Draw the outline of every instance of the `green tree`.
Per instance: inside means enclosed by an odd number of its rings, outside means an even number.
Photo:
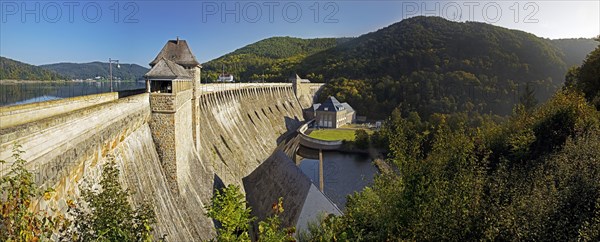
[[[207,207],[208,212],[207,215],[217,221],[219,226],[217,230],[218,234],[216,238],[217,241],[250,241],[249,230],[250,224],[255,218],[250,215],[251,209],[247,206],[244,195],[240,191],[238,186],[234,185],[230,185],[223,189],[216,191],[212,199],[209,207]]]
[[[138,208],[134,209],[128,200],[130,195],[128,190],[123,190],[119,182],[119,170],[112,156],[109,156],[109,162],[103,166],[101,179],[99,183],[100,187],[96,189],[91,183],[86,185],[85,183],[80,186],[81,192],[83,199],[78,205],[70,207],[70,213],[73,215],[74,221],[73,227],[63,235],[63,240],[76,241],[153,241],[152,230],[154,229],[150,226],[156,222],[154,210],[148,204],[144,203]]]
[[[52,234],[57,230],[65,226],[67,221],[60,216],[55,216],[49,215],[47,211],[35,211],[32,207],[36,200],[43,196],[47,200],[51,196],[52,189],[48,189],[44,191],[39,189],[33,178],[33,174],[24,167],[26,161],[20,156],[25,152],[21,150],[19,145],[13,147],[13,157],[15,161],[10,166],[10,171],[5,175],[0,178],[0,213],[1,217],[0,224],[0,241],[30,241],[49,240]],[[0,165],[4,165],[8,162],[0,159]]]
[[[577,79],[577,88],[583,92],[588,100],[592,102],[596,107],[600,108],[600,46],[593,51],[589,54],[582,65],[579,69]],[[600,35],[596,40],[600,41]]]
[[[364,130],[363,129],[359,129],[355,131],[355,140],[354,142],[357,148],[362,149],[368,149],[369,147],[370,141],[370,137],[368,133]]]
[[[407,119],[396,113],[380,131],[389,141],[390,158],[386,161],[395,168],[390,172],[382,173],[375,178],[373,185],[348,197],[344,216],[316,221],[321,226],[311,229],[308,241],[334,241],[338,239],[356,241],[449,240],[454,241],[475,240],[498,241],[532,240],[539,241],[597,241],[600,235],[600,167],[597,162],[600,155],[600,112],[588,103],[583,95],[576,91],[566,90],[557,93],[548,101],[530,112],[517,112],[502,124],[486,120],[476,127],[469,126],[461,113],[456,114],[435,114],[422,121],[409,114]]]
[[[216,241],[251,241],[249,233],[251,223],[257,218],[250,215],[252,209],[247,206],[244,196],[237,185],[228,185],[228,186],[216,192],[211,200],[211,204],[207,208],[208,211],[207,215],[217,221],[217,234]],[[279,198],[278,202],[274,203],[272,207],[273,211],[273,215],[269,217],[264,221],[258,222],[258,241],[270,242],[289,241],[295,241],[293,235],[295,231],[294,227],[285,228],[281,226],[281,221],[279,217],[284,211],[283,204],[283,199]]]
[[[533,87],[528,83],[527,83],[525,87],[525,88],[524,92],[520,98],[520,104],[524,107],[526,111],[531,111],[536,106],[538,102],[535,96],[535,91]]]

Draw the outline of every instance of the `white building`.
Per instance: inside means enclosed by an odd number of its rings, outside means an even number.
[[[220,74],[217,81],[220,82],[234,82],[234,76],[231,74]]]

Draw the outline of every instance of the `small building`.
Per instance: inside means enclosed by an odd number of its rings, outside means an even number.
[[[335,97],[329,96],[326,101],[320,104],[313,105],[313,109],[314,117],[316,121],[316,126],[324,128],[338,128],[346,124],[350,124],[355,122],[356,118],[356,113],[352,107],[347,103],[340,103]]]
[[[232,74],[224,73],[225,74],[220,74],[217,80],[217,82],[234,82],[234,76]]]
[[[161,58],[148,73],[145,74],[146,79],[147,78],[149,86],[149,92],[154,93],[177,93],[182,91],[187,90],[192,88],[192,78],[189,72],[187,71],[181,66],[172,61],[168,60],[164,58]]]

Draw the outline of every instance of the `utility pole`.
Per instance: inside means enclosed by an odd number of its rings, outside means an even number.
[[[117,68],[120,68],[119,61],[120,60],[116,60],[109,58],[109,71],[110,87],[110,92],[113,92],[113,85],[112,68],[112,64],[113,62],[117,64]]]

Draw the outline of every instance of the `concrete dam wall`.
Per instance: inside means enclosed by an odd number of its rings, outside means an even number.
[[[0,177],[9,171],[13,144],[18,143],[25,152],[22,157],[27,160],[26,167],[35,173],[36,182],[45,187],[52,186],[56,191],[50,201],[40,201],[36,206],[41,209],[53,207],[65,212],[68,199],[78,200],[80,184],[85,181],[97,182],[101,176],[101,168],[112,156],[121,170],[121,184],[133,192],[131,200],[133,204],[149,202],[155,210],[158,222],[155,226],[155,237],[166,235],[168,241],[208,240],[215,235],[213,221],[206,216],[204,207],[210,203],[214,188],[229,184],[237,184],[243,188],[242,179],[251,173],[277,150],[285,148],[287,137],[292,136],[303,120],[301,102],[292,85],[259,86],[248,86],[237,89],[233,88],[221,91],[200,92],[195,99],[189,92],[175,98],[177,103],[171,104],[176,110],[175,119],[165,118],[166,122],[172,122],[177,134],[185,133],[185,137],[176,136],[173,141],[178,148],[178,154],[186,157],[177,160],[174,167],[162,159],[169,144],[156,134],[165,130],[157,130],[154,110],[159,107],[151,105],[151,94],[147,93],[119,99],[89,102],[68,110],[51,115],[45,110],[38,112],[44,115],[0,129],[0,159],[10,162],[0,167]],[[198,125],[198,135],[194,134],[193,123]],[[10,113],[18,113],[18,107],[11,107]],[[305,94],[303,100],[315,93]],[[53,102],[52,109],[58,110]]]
[[[217,176],[226,184],[236,184],[241,185],[241,178],[249,174],[268,157],[275,149],[280,141],[288,134],[293,133],[303,120],[301,106],[295,96],[291,86],[286,87],[256,88],[234,90],[200,96],[200,144],[199,153],[204,163],[212,166]]]

